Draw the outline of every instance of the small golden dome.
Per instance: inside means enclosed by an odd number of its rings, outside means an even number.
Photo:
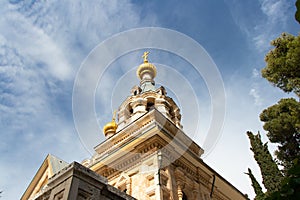
[[[115,121],[115,114],[114,112],[114,116],[111,122],[107,123],[103,128],[103,132],[106,137],[109,137],[115,134],[118,126],[116,122]]]
[[[137,70],[137,75],[142,81],[143,75],[143,74],[147,73],[151,74],[152,78],[153,79],[156,75],[156,69],[155,65],[154,65],[150,63],[144,63],[140,65]]]
[[[144,52],[143,56],[142,56],[144,59],[144,63],[141,64],[138,68],[136,74],[137,72],[137,75],[140,79],[141,80],[143,79],[143,75],[146,73],[150,74],[151,78],[153,79],[156,75],[157,71],[156,70],[155,64],[154,66],[153,64],[148,62],[148,56],[149,52]]]
[[[113,133],[111,132],[115,133],[118,126],[115,121],[114,121],[107,123],[103,128],[103,132],[105,136],[109,133]]]

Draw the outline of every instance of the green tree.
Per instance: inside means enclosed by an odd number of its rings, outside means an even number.
[[[295,18],[298,22],[299,24],[300,22],[300,0],[297,0],[295,4],[296,8]]]
[[[300,127],[300,103],[292,98],[280,100],[278,103],[264,110],[260,115],[261,121],[265,122],[264,129],[268,131],[267,136],[271,142],[279,144],[276,155],[283,165],[284,166],[285,176],[280,178],[276,172],[279,168],[274,161],[268,164],[267,158],[262,158],[263,153],[262,152],[267,150],[267,144],[262,144],[259,134],[255,136],[251,132],[247,132],[251,143],[251,149],[254,153],[255,159],[259,165],[263,178],[263,183],[267,189],[266,200],[274,200],[285,199],[296,200],[300,199]],[[274,85],[286,92],[294,92],[300,100],[300,35],[294,36],[283,32],[280,37],[272,41],[271,44],[275,48],[268,52],[265,58],[267,65],[262,71],[262,76]],[[295,16],[296,20],[300,23],[300,0],[297,0],[295,4],[297,9]],[[269,182],[270,178],[266,174],[266,173],[274,170],[274,179],[279,181],[278,182],[275,187],[272,182]],[[265,150],[258,151],[259,146],[260,147]],[[269,170],[264,169],[269,167]],[[266,153],[265,155],[269,157]]]
[[[292,166],[295,159],[300,158],[300,103],[291,97],[287,99],[282,99],[276,104],[266,109],[260,114],[260,118],[264,123],[263,128],[267,131],[267,135],[271,143],[279,143],[276,153],[277,158],[280,160],[282,165],[287,169]]]
[[[256,196],[254,200],[263,200],[265,199],[265,195],[262,190],[262,188],[254,176],[250,168],[248,168],[248,173],[244,173],[248,175],[251,180],[253,189],[254,189]]]
[[[281,183],[281,187],[280,190],[275,192],[271,194],[270,195],[266,200],[280,200],[284,199],[293,200],[299,200],[300,198],[300,165],[298,161],[296,159],[295,162],[293,166],[288,170],[287,174]]]
[[[273,84],[281,89],[286,92],[294,92],[300,98],[300,36],[294,36],[286,33],[282,33],[280,37],[272,41],[271,43],[275,48],[268,52],[265,58],[267,65],[262,71],[262,76]]]
[[[281,182],[283,178],[283,176],[278,168],[278,167],[272,157],[268,149],[267,143],[264,144],[262,143],[260,134],[255,135],[251,132],[247,132],[250,141],[251,147],[250,149],[253,151],[255,159],[260,168],[262,177],[263,179],[263,184],[267,190],[268,194],[279,190]]]

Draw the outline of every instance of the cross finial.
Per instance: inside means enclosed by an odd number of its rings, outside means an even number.
[[[112,121],[115,121],[116,115],[116,110],[114,110],[113,115]]]
[[[149,52],[147,51],[145,52],[144,52],[143,56],[142,56],[144,60],[144,63],[148,63],[148,58]]]

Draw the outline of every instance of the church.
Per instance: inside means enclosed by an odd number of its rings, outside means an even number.
[[[154,200],[239,200],[248,199],[247,195],[242,193],[202,160],[201,156],[205,151],[185,133],[181,124],[181,117],[180,110],[172,98],[168,97],[166,89],[162,86],[157,88],[154,81],[157,72],[155,65],[148,61],[148,51],[143,54],[143,62],[138,68],[136,72],[140,82],[139,86],[135,86],[131,89],[130,94],[119,107],[112,120],[102,128],[106,139],[94,148],[95,152],[92,157],[79,163],[75,162],[69,164],[49,154],[40,167],[21,198],[23,200],[90,199],[104,199],[110,200],[121,199]]]

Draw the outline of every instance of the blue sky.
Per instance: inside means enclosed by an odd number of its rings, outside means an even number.
[[[72,98],[73,86],[76,74],[84,60],[97,45],[117,33],[135,28],[148,27],[162,27],[178,31],[192,38],[204,47],[217,66],[223,79],[226,95],[226,117],[221,135],[214,149],[203,159],[210,165],[243,192],[253,198],[253,192],[247,176],[243,174],[250,166],[259,179],[259,172],[249,149],[249,143],[245,132],[249,130],[262,132],[264,141],[267,141],[258,116],[262,109],[273,104],[283,97],[288,95],[273,87],[260,76],[260,71],[264,66],[264,56],[270,48],[270,41],[285,31],[297,35],[300,27],[294,19],[294,1],[286,0],[237,0],[143,1],[103,1],[99,0],[83,1],[72,0],[58,1],[0,1],[0,132],[1,136],[0,147],[0,190],[4,190],[2,199],[19,199],[47,154],[51,153],[68,162],[77,161],[90,157],[90,153],[81,142],[74,126],[72,108]],[[99,138],[93,139],[97,144],[104,140],[101,126],[111,119],[111,111],[128,96],[132,85],[138,84],[138,80],[135,76],[135,68],[141,61],[142,50],[132,52],[118,60],[110,66],[104,78],[106,84],[99,85],[95,96],[97,119],[99,123]],[[189,64],[180,59],[162,52],[153,50],[152,61],[173,67],[183,74],[196,92],[200,118],[199,135],[191,136],[200,146],[205,136],[211,113],[210,95],[202,79],[193,73],[192,69],[182,67]],[[172,93],[176,80],[166,74],[162,66],[158,71],[157,83],[167,80],[170,95],[175,99],[180,98],[180,94]],[[192,108],[182,109],[185,130],[187,134],[193,118]],[[127,80],[131,80],[129,86],[120,84],[116,86],[116,82],[127,76],[123,74],[128,74]],[[121,67],[126,60],[134,64]],[[183,98],[183,102],[177,102],[181,105],[188,102],[188,98]]]

